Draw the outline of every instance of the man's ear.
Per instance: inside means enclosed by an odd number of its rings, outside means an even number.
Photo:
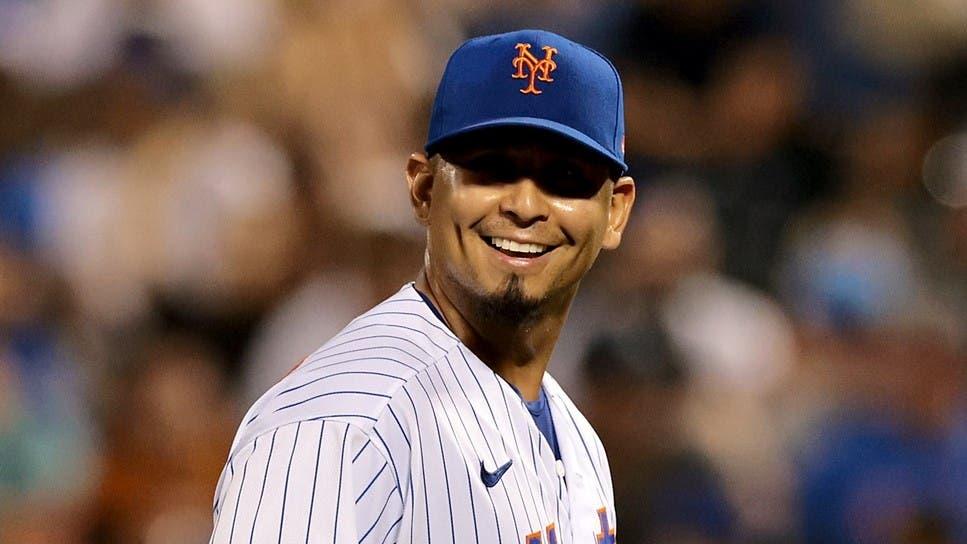
[[[416,219],[423,225],[429,225],[431,195],[434,179],[432,167],[429,160],[423,153],[412,153],[409,158],[406,167],[406,175],[411,203]]]
[[[636,194],[634,181],[631,177],[625,176],[618,179],[614,184],[609,206],[608,226],[603,239],[602,245],[603,249],[616,249],[620,243],[622,234],[627,224]]]

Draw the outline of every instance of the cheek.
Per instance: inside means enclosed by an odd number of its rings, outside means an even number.
[[[466,227],[473,224],[480,215],[479,204],[469,190],[465,190],[452,194],[449,204],[449,222],[454,225],[461,227]]]
[[[440,221],[445,224],[448,229],[459,237],[463,237],[474,234],[470,230],[489,215],[495,209],[499,202],[499,195],[482,187],[464,187],[449,194],[447,200],[442,208],[444,208]]]
[[[466,237],[473,235],[472,227],[487,215],[489,209],[493,206],[494,198],[477,188],[462,188],[458,190],[450,189],[434,196],[433,207],[431,211],[431,220],[430,229],[432,246],[447,246],[448,252],[455,251],[463,242]]]
[[[606,228],[607,220],[607,209],[596,200],[584,200],[580,201],[564,200],[553,203],[562,229],[578,246],[589,246],[596,247],[600,245]]]

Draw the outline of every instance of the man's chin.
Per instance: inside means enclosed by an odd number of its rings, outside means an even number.
[[[546,299],[532,296],[525,293],[522,279],[516,275],[512,275],[506,282],[491,293],[483,295],[477,302],[478,310],[483,318],[490,321],[510,323],[519,323],[533,320],[541,316],[546,310]]]

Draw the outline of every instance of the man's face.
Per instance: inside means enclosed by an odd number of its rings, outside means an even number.
[[[433,181],[422,216],[419,199],[414,199],[418,217],[428,226],[428,270],[449,292],[479,300],[497,301],[502,312],[518,310],[526,314],[541,310],[549,300],[569,301],[579,282],[592,265],[601,248],[617,247],[635,191],[629,177],[613,182],[607,165],[576,146],[541,138],[492,137],[471,140],[448,147],[427,166]]]

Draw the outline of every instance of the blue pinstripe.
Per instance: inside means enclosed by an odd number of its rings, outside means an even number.
[[[337,493],[333,537],[333,544],[336,544],[336,541],[338,533],[339,511],[340,502],[342,487],[342,481],[344,470],[344,460],[349,426],[347,425],[344,432],[342,448],[340,458],[339,476],[337,488]]]
[[[417,313],[409,312],[369,312],[358,320],[360,321],[378,316],[393,315],[404,315],[416,317],[423,321],[435,329],[443,333],[448,337],[452,339],[456,339],[452,332],[438,325],[429,319]],[[351,332],[356,329],[351,329],[345,332]],[[412,302],[423,302],[422,301],[409,301]]]
[[[336,395],[348,394],[370,396],[385,398],[389,399],[391,396],[379,393],[364,391],[334,391],[313,396],[294,403],[292,403],[278,408],[273,412],[278,412],[287,409],[321,398]]]
[[[332,367],[356,362],[367,361],[385,361],[395,363],[405,367],[415,372],[420,370],[400,360],[388,357],[385,357],[369,355],[369,356],[333,362],[320,366],[312,368],[306,370],[306,372],[314,372]]]
[[[307,368],[309,372],[325,368],[325,366],[308,369],[308,367],[320,362],[322,362],[338,356],[361,352],[374,352],[384,350],[396,350],[408,356],[415,362],[424,363],[422,359],[399,347],[387,345],[375,346],[348,350],[330,354],[320,357],[310,358],[302,368]],[[377,337],[398,339],[398,337],[388,336],[379,336]],[[378,338],[374,336],[363,339],[374,338]],[[344,345],[345,343],[336,345],[339,346]]]
[[[413,345],[427,356],[432,358],[430,354],[424,350],[422,346],[413,341],[403,337],[390,335],[372,335],[348,339],[336,344],[331,345],[318,352],[317,355],[321,356],[333,349],[351,343],[358,343],[364,340],[370,340],[378,338],[383,338],[406,342],[407,343]],[[372,324],[347,332],[356,332],[363,329],[381,325],[379,324]],[[342,333],[341,336],[347,333]]]
[[[293,445],[288,464],[282,500],[281,509],[279,528],[278,543],[281,544],[282,534],[282,530],[284,526],[285,514],[285,507],[286,503],[289,479],[292,463],[296,449],[302,421],[297,423],[297,425]]]
[[[454,409],[454,413],[457,414],[457,408],[449,389],[445,385],[442,374],[438,365],[434,365],[434,368],[440,377],[441,382],[441,386],[449,398]],[[469,469],[464,465],[465,471],[467,476],[468,486],[468,494],[470,503],[471,511],[476,512],[474,505],[472,481]],[[475,542],[479,544],[479,532],[476,514],[473,518]],[[456,430],[449,415],[445,409],[443,411],[452,433],[456,438]],[[437,398],[442,398],[439,393],[431,377],[428,375],[429,381],[436,394]],[[499,536],[499,528],[498,530],[498,538]]]
[[[530,433],[528,442],[532,455],[532,465],[534,466],[535,470],[539,470],[539,466],[537,460],[537,452],[534,447],[534,434]],[[545,520],[548,516],[548,513],[546,509],[546,502],[543,489],[543,486],[538,486],[539,491],[541,500],[540,504],[544,510]],[[539,436],[538,438],[538,445],[539,443]]]
[[[403,517],[401,515],[401,517],[397,519],[395,523],[389,528],[381,541],[381,544],[385,544],[386,540],[392,532],[393,529],[402,522]]]
[[[438,344],[427,334],[423,331],[408,326],[391,323],[374,323],[376,324],[365,325],[353,328],[348,328],[340,334],[348,334],[356,332],[360,330],[379,326],[402,329],[419,334],[426,338],[434,347],[445,353],[447,350]],[[402,337],[396,337],[394,338],[402,339]],[[409,314],[413,316],[417,314]],[[428,352],[427,355],[431,355]]]
[[[321,381],[339,376],[350,375],[370,375],[381,376],[401,381],[405,381],[405,379],[399,376],[373,371],[344,371],[323,376],[284,390],[278,393],[279,396],[283,395]],[[369,361],[369,358],[364,359]]]
[[[455,532],[453,514],[452,497],[451,499],[452,491],[449,480],[449,472],[446,467],[446,458],[444,452],[442,437],[439,426],[439,417],[436,412],[433,401],[430,396],[426,388],[420,379],[418,374],[415,381],[419,384],[427,398],[428,403],[431,409],[439,443],[441,459],[444,468],[443,472],[444,476],[445,484],[447,488],[447,499],[450,518],[451,537],[451,541],[455,544]]]
[[[365,419],[369,421],[376,421],[376,418],[369,416],[359,414],[341,413],[335,413],[331,414],[327,414],[305,419],[304,421],[334,420],[342,418],[358,418]]]
[[[369,534],[374,530],[376,526],[382,518],[388,505],[391,498],[393,497],[394,491],[397,491],[399,489],[394,487],[390,492],[390,493],[385,500],[379,514],[376,519],[371,525],[365,533],[359,538],[359,542],[364,541]]]
[[[234,532],[236,524],[240,497],[244,486],[247,470],[248,463],[256,449],[258,440],[256,438],[253,442],[252,452],[243,465],[243,469],[242,480],[240,484],[235,507],[229,541],[232,542],[234,538]]]
[[[498,465],[496,456],[489,442],[486,438],[486,434],[477,416],[475,411],[471,410],[476,421],[484,442],[491,454],[494,466]],[[446,360],[455,380],[468,403],[470,402],[469,397],[463,387],[461,382],[457,376],[449,357]],[[496,507],[494,507],[494,511],[495,523],[497,528],[498,540],[502,542],[499,518]],[[519,528],[512,506],[510,508],[515,529]],[[456,416],[463,426],[469,437],[471,435],[465,424],[459,414]],[[505,491],[507,494],[506,485],[502,485]],[[510,503],[509,494],[507,496],[508,503]]]
[[[430,522],[429,501],[427,493],[426,474],[424,456],[420,454],[421,471],[424,485],[423,486],[426,516],[428,544],[430,544],[431,527]],[[417,428],[417,437],[421,453],[424,449],[422,439],[422,433],[420,430],[419,416],[414,402],[406,387],[402,389],[408,399],[413,409],[414,420]]]
[[[412,449],[412,445],[408,437],[408,436],[404,430],[402,425],[393,408],[391,404],[387,407],[389,411],[396,423],[399,428],[401,433],[409,448]]]
[[[462,348],[457,349],[463,359],[467,369],[473,378],[480,391],[481,395],[491,414],[491,418],[495,423],[497,420],[496,415],[478,378],[472,367],[463,352]],[[517,520],[509,493],[505,481],[502,486],[504,489],[515,526],[516,532],[521,533],[521,528]],[[485,434],[478,417],[477,422],[480,427],[481,434]],[[501,434],[501,440],[504,444],[504,439]],[[496,458],[493,464],[497,465]],[[474,414],[476,419],[476,412]]]
[[[374,427],[373,431],[382,444],[384,448],[389,456],[390,464],[393,466],[394,476],[396,483],[396,488],[400,494],[402,503],[402,492],[400,488],[400,484],[399,475],[398,469],[392,454],[392,450],[390,449],[382,436],[376,428]]]
[[[352,460],[353,463],[357,462],[356,461],[362,454],[371,443],[371,441],[367,440],[364,444],[362,448],[360,448],[359,452],[356,453]]]
[[[365,495],[372,486],[388,465],[388,462],[384,463],[383,467],[379,470],[359,496],[355,499],[355,503],[359,504],[359,502]]]
[[[321,425],[318,445],[316,455],[316,462],[314,471],[313,484],[310,499],[310,504],[306,532],[306,544],[308,544],[312,519],[312,514],[314,506],[314,499],[318,476],[318,468],[320,456],[322,448],[322,440],[325,428],[325,421],[323,421]]]
[[[250,538],[249,543],[252,544],[254,537],[254,533],[264,493],[265,486],[272,456],[274,452],[274,445],[276,436],[278,429],[273,432],[271,439],[270,448],[263,477],[262,487],[260,491],[259,498],[254,516],[250,533]]]

